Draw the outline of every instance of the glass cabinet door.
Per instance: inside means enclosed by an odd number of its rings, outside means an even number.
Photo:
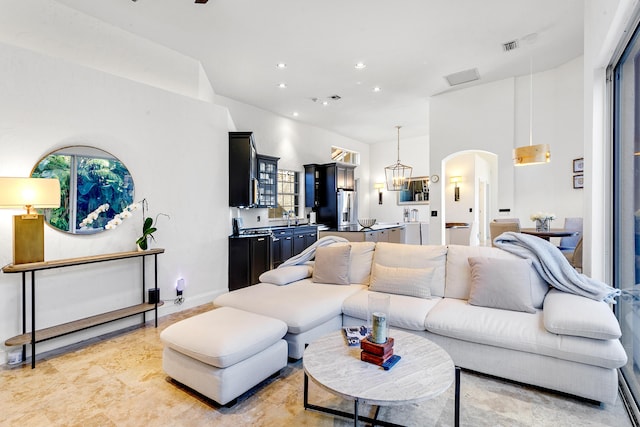
[[[268,156],[258,155],[257,159],[258,173],[258,207],[265,208],[265,207],[272,208],[277,207],[277,163],[279,158]]]

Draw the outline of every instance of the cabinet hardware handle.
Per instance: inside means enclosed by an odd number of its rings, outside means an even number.
[[[256,240],[260,241],[264,241],[266,239],[264,238],[259,238]]]

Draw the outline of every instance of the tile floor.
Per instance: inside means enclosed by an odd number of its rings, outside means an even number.
[[[152,324],[75,345],[61,351],[40,356],[35,370],[30,369],[30,364],[0,367],[0,426],[199,426],[204,425],[227,426],[349,426],[352,422],[303,409],[303,374],[301,361],[290,362],[277,378],[269,380],[242,396],[236,405],[230,408],[222,407],[170,380],[162,371],[162,347],[158,335],[165,327],[181,319],[211,309],[210,304],[160,318],[157,330]],[[632,425],[620,400],[614,405],[599,406],[570,397],[511,383],[469,372],[463,371],[461,390],[461,426],[605,426],[626,427]],[[382,410],[379,418],[411,426],[453,426],[453,388],[437,399],[427,402]],[[349,410],[352,406],[311,384],[310,401]]]

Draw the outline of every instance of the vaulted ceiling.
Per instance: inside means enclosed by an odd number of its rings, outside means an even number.
[[[188,0],[57,0],[61,3],[201,61],[216,93],[309,124],[368,143],[395,140],[395,125],[402,125],[404,138],[428,134],[429,97],[448,91],[529,73],[532,63],[534,72],[553,68],[581,55],[583,51],[583,5],[581,0],[274,0],[210,0],[204,5]],[[480,80],[451,87],[444,76],[476,68]],[[506,52],[502,44],[515,41],[519,47]],[[278,63],[285,63],[287,68],[277,68]],[[365,68],[355,68],[357,63],[363,63]]]

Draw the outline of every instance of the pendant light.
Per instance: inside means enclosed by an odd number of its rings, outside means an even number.
[[[406,183],[411,176],[412,172],[412,167],[400,163],[400,158],[399,154],[400,148],[400,130],[401,126],[396,126],[397,130],[397,161],[395,164],[385,167],[385,174],[387,190],[390,191],[399,191],[403,189]]]
[[[513,157],[514,165],[518,166],[538,164],[546,163],[550,162],[550,148],[549,144],[541,144],[533,145],[533,83],[532,60],[530,60],[530,107],[529,112],[530,114],[529,145],[527,146],[516,147],[513,151]]]

